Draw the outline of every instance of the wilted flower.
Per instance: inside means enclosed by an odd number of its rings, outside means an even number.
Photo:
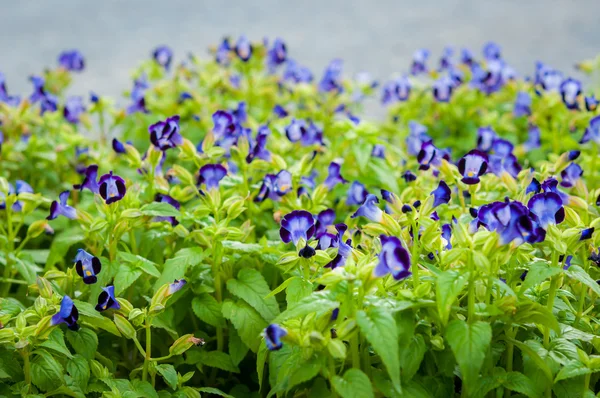
[[[478,150],[472,150],[459,160],[458,165],[459,172],[463,175],[462,181],[466,184],[471,185],[479,183],[480,179],[479,177],[486,172],[488,165],[488,157],[485,153]]]
[[[368,194],[364,202],[359,208],[350,218],[355,218],[359,216],[362,216],[374,222],[381,222],[383,216],[383,212],[378,206],[379,201],[376,195],[372,194]]]
[[[380,238],[382,246],[382,249],[379,255],[379,261],[374,270],[374,277],[380,277],[391,273],[395,280],[403,279],[411,275],[410,268],[411,262],[409,253],[402,245],[401,241],[397,237],[381,235]]]
[[[114,289],[114,285],[108,285],[107,287],[103,287],[101,292],[98,297],[98,302],[95,308],[97,311],[101,312],[111,308],[117,310],[121,308],[120,304],[118,302],[115,297]]]
[[[77,323],[79,317],[79,313],[77,308],[74,304],[72,299],[68,295],[64,295],[62,299],[59,312],[52,316],[51,321],[51,325],[58,325],[62,323],[67,324],[68,328],[76,332],[79,328],[79,325]]]
[[[433,206],[434,208],[442,204],[449,203],[451,196],[451,191],[449,187],[446,182],[440,181],[437,188],[431,192],[431,195],[434,195],[434,202]]]
[[[558,194],[551,192],[547,192],[545,193],[540,193],[533,196],[528,202],[527,206],[534,217],[534,220],[540,224],[542,228],[546,228],[550,224],[559,224],[565,219],[565,212],[561,198]]]
[[[560,85],[559,89],[563,102],[568,109],[579,109],[579,105],[577,101],[582,92],[581,82],[577,80],[570,78],[566,78]]]
[[[173,53],[171,49],[167,46],[159,46],[154,50],[152,55],[154,60],[161,66],[165,68],[165,70],[169,70],[173,57]]]
[[[283,242],[286,243],[292,242],[296,245],[301,238],[307,241],[314,235],[315,231],[314,219],[311,213],[304,210],[294,210],[283,217],[281,221],[280,236]]]
[[[331,191],[338,183],[345,184],[349,182],[343,178],[340,172],[341,168],[340,164],[336,162],[331,162],[328,168],[328,175],[325,181],[324,180],[324,185]]]
[[[125,182],[120,176],[114,175],[111,170],[108,174],[104,174],[98,181],[98,191],[103,199],[104,199],[106,204],[110,204],[119,201],[124,197],[126,193],[126,189]]]
[[[72,50],[63,51],[59,56],[58,61],[59,65],[65,69],[70,71],[74,71],[78,72],[83,70],[85,66],[84,58],[80,51],[74,49]]]
[[[245,35],[241,35],[236,43],[234,50],[236,54],[242,61],[247,62],[251,58],[253,50],[253,46]]]
[[[101,270],[101,263],[99,259],[82,249],[78,249],[77,254],[75,258],[75,268],[78,275],[83,278],[84,284],[93,284],[97,282],[97,274],[99,274]]]
[[[50,214],[46,219],[51,220],[56,219],[60,214],[70,219],[77,219],[77,214],[76,209],[66,204],[71,191],[63,191],[59,196],[59,201],[53,201],[50,208]]]
[[[278,325],[276,324],[270,324],[264,330],[262,334],[265,340],[267,347],[270,351],[275,351],[281,349],[283,345],[281,338],[287,335],[287,331]]]
[[[573,187],[583,174],[583,169],[576,163],[571,162],[565,169],[564,168],[561,172],[562,181],[560,183],[561,186],[567,188]]]
[[[219,189],[219,183],[227,174],[227,169],[223,166],[219,164],[208,164],[200,167],[198,178],[197,185],[205,184],[207,190]]]
[[[155,147],[163,151],[167,150],[167,149],[176,147],[183,144],[183,138],[180,134],[180,129],[179,122],[180,118],[179,115],[175,115],[166,119],[166,120],[158,122],[149,126],[148,130],[150,134],[150,140]]]

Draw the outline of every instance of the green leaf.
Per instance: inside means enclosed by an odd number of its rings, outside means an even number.
[[[66,345],[64,338],[64,334],[60,328],[55,328],[49,335],[47,340],[40,344],[39,346],[58,352],[64,355],[68,358],[72,358],[73,357]]]
[[[236,279],[231,279],[227,281],[227,289],[234,295],[244,300],[251,306],[268,322],[275,318],[280,313],[277,301],[274,297],[265,298],[270,292],[268,285],[259,271],[251,268],[241,268]]]
[[[309,296],[313,291],[313,286],[311,282],[303,279],[298,278],[292,281],[291,281],[286,291],[286,300],[288,308],[295,306],[299,302]]]
[[[36,357],[31,361],[30,370],[32,383],[38,387],[41,391],[50,391],[56,389],[64,383],[63,373],[63,369],[59,362],[49,353],[43,350],[35,350]]]
[[[592,290],[596,295],[600,296],[600,285],[593,279],[589,275],[585,270],[576,264],[572,264],[566,272],[568,276],[582,283]]]
[[[243,342],[254,352],[256,352],[261,341],[260,334],[267,326],[267,322],[251,307],[247,303],[242,301],[235,303],[232,301],[228,300],[223,303],[222,308],[223,316],[231,321]]]
[[[140,209],[141,213],[147,216],[177,217],[181,216],[180,211],[171,205],[167,203],[163,202],[153,202],[148,204],[141,207]]]
[[[259,387],[259,391],[262,390],[263,379],[264,377],[264,369],[269,351],[265,343],[261,343],[257,355],[257,362],[256,362],[258,377]]]
[[[462,320],[457,319],[449,323],[446,332],[446,338],[453,352],[461,370],[463,378],[463,385],[472,386],[474,381],[477,379],[491,341],[492,335],[491,327],[487,322],[479,321],[469,324]]]
[[[468,281],[468,274],[462,274],[458,271],[452,270],[448,270],[438,274],[437,281],[436,298],[438,311],[443,325],[447,324],[453,303],[455,302],[458,296]]]
[[[568,362],[565,366],[561,368],[554,381],[556,383],[563,380],[575,377],[592,373],[592,370],[588,368],[582,363],[573,359],[572,361]]]
[[[119,264],[119,269],[114,279],[115,295],[120,295],[138,279],[142,274],[142,270],[136,268],[130,264],[124,263]]]
[[[262,245],[254,243],[243,243],[238,241],[234,241],[224,240],[222,243],[223,247],[230,250],[235,252],[248,253],[258,253],[263,251],[266,249]]]
[[[562,268],[558,267],[552,267],[548,262],[544,261],[539,261],[530,265],[527,275],[520,289],[520,293],[523,294],[530,288],[538,285],[545,280],[550,278],[562,272]]]
[[[332,380],[332,384],[338,394],[343,398],[374,398],[374,392],[369,378],[359,369],[349,369],[344,374],[343,378],[337,375],[334,376]]]
[[[356,312],[356,321],[361,331],[365,336],[375,351],[380,357],[386,368],[394,386],[399,393],[401,391],[400,382],[400,364],[398,348],[398,332],[396,323],[392,315],[386,308],[380,307],[370,307],[368,312],[360,311]]]
[[[548,382],[552,382],[553,378],[552,376],[552,372],[548,365],[544,360],[534,349],[525,343],[517,340],[511,339],[506,339],[520,349],[522,353],[526,355],[534,362],[537,367],[545,376]]]
[[[221,305],[214,297],[205,293],[195,297],[192,301],[192,310],[197,317],[204,322],[212,326],[216,327],[225,325],[225,321],[222,314]]]
[[[81,389],[85,391],[90,377],[90,369],[89,364],[87,359],[77,353],[72,359],[68,361],[66,367],[69,374]]]
[[[560,331],[560,325],[552,313],[547,307],[535,302],[526,299],[522,299],[517,306],[516,311],[512,317],[511,321],[517,324],[522,323],[526,324],[529,323],[536,323],[547,327],[558,332]]]
[[[119,252],[119,256],[121,259],[134,265],[146,273],[157,278],[160,277],[160,272],[157,267],[157,264],[141,256],[125,252]]]
[[[98,346],[98,339],[96,334],[91,330],[86,328],[82,328],[77,331],[68,330],[66,335],[67,339],[75,351],[76,353],[80,354],[87,359],[93,359]]]
[[[159,395],[148,381],[143,381],[139,379],[135,379],[130,383],[132,383],[134,390],[138,393],[140,397],[149,398],[159,398]]]
[[[230,328],[229,331],[228,349],[232,362],[237,366],[245,357],[248,353],[249,349],[241,339],[235,328]]]
[[[400,364],[402,371],[403,380],[407,381],[413,378],[413,377],[418,371],[425,354],[427,351],[427,346],[422,335],[415,335],[410,340],[409,344],[405,349],[401,349],[402,354],[400,357]]]
[[[318,375],[322,367],[322,361],[323,357],[312,357],[294,370],[289,376],[287,383],[287,391],[290,391],[293,387],[311,380]]]
[[[75,228],[67,229],[57,234],[52,241],[45,267],[46,270],[50,269],[56,264],[64,261],[68,250],[73,245],[85,240],[85,235],[81,231],[80,226]]]
[[[339,302],[330,300],[328,297],[321,293],[317,292],[301,300],[293,307],[288,305],[288,309],[281,313],[277,318],[272,321],[272,323],[281,323],[286,320],[305,316],[312,313],[319,315],[331,311],[335,308],[339,307]]]
[[[238,373],[240,372],[239,368],[234,364],[230,356],[226,353],[218,351],[199,351],[198,358],[200,363],[208,367],[212,367],[231,372]]]
[[[113,322],[109,318],[105,317],[95,310],[95,307],[89,303],[77,300],[73,300],[75,304],[79,311],[80,316],[80,320],[94,327],[99,328],[105,330],[114,335],[119,337],[121,336],[118,330]]]
[[[371,154],[373,147],[361,140],[357,140],[352,146],[352,150],[356,160],[358,166],[360,171],[363,172],[368,163],[371,158]]]
[[[296,276],[293,276],[287,279],[276,288],[272,291],[266,296],[265,295],[265,299],[274,296],[282,291],[286,289],[291,282],[296,279],[300,278]]]
[[[536,386],[533,381],[523,374],[518,372],[510,372],[505,374],[505,378],[503,382],[503,386],[508,389],[519,393],[531,398],[535,398],[539,396]]]
[[[167,364],[161,364],[156,367],[157,372],[161,375],[169,387],[171,387],[174,391],[177,387],[178,379],[177,373],[173,365]]]
[[[180,279],[184,277],[188,267],[193,267],[201,263],[206,256],[203,250],[199,247],[194,247],[190,248],[185,248],[178,251],[173,258],[167,260],[164,265],[161,275],[155,283],[154,288],[155,291],[165,284],[168,283],[172,283],[174,279]]]
[[[210,394],[221,396],[227,398],[236,398],[216,388],[210,387],[202,387],[196,389],[197,391]]]
[[[21,258],[15,257],[11,255],[11,258],[13,258],[15,267],[18,272],[29,285],[35,283],[38,270],[38,268],[34,263]]]

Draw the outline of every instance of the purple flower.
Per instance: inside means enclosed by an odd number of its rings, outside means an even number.
[[[31,76],[30,79],[34,87],[34,92],[30,95],[29,100],[30,103],[34,104],[42,100],[46,95],[44,87],[45,83],[45,79],[41,77],[37,76]]]
[[[347,228],[346,224],[340,223],[335,226],[337,232],[332,243],[332,247],[337,247],[338,251],[335,258],[330,262],[323,267],[333,269],[345,266],[347,259],[352,253],[351,239],[347,239],[344,243],[343,236]]]
[[[254,198],[254,202],[263,202],[267,197],[272,200],[277,201],[286,194],[292,190],[292,174],[286,170],[281,170],[277,175],[269,174],[266,175],[260,188],[258,195]]]
[[[166,70],[169,70],[172,60],[173,56],[173,52],[169,47],[165,46],[158,46],[153,52],[152,56],[155,61]]]
[[[409,97],[411,89],[411,84],[407,76],[403,76],[387,83],[383,87],[382,104],[386,105],[391,104],[397,102],[402,102],[406,101]]]
[[[310,83],[313,79],[313,75],[311,71],[306,67],[302,66],[293,59],[288,59],[286,63],[286,68],[283,74],[283,81],[291,81],[295,83]]]
[[[381,277],[391,273],[395,280],[400,280],[406,278],[411,275],[410,269],[411,261],[408,251],[403,247],[401,242],[397,237],[381,235],[380,238],[382,246],[382,249],[379,255],[379,261],[374,270],[374,277]]]
[[[497,60],[488,60],[486,66],[486,70],[479,65],[472,65],[472,75],[471,85],[487,95],[489,95],[500,90],[504,84],[503,71],[505,67],[504,62]]]
[[[122,154],[126,153],[126,148],[124,144],[116,138],[113,138],[112,143],[112,147],[114,151],[118,154]],[[129,141],[125,142],[129,145],[133,145],[131,141]]]
[[[600,114],[591,119],[580,142],[581,144],[586,143],[592,140],[597,144],[600,145]]]
[[[540,192],[541,192],[542,188],[540,182],[535,178],[533,178],[531,182],[526,189],[526,194],[532,193],[536,194]]]
[[[93,193],[99,193],[99,186],[97,181],[98,165],[89,165],[84,172],[85,176],[82,184],[72,186],[74,189],[78,189],[81,191],[84,189],[89,189]]]
[[[115,299],[114,287],[113,285],[109,285],[102,288],[103,291],[99,294],[98,298],[98,302],[95,308],[97,311],[101,312],[111,308],[117,310],[121,308],[120,303]]]
[[[521,91],[517,95],[513,112],[514,116],[517,117],[527,116],[531,115],[531,106],[532,100],[530,95],[526,92]]]
[[[558,180],[552,177],[551,177],[547,179],[541,184],[542,190],[544,192],[551,192],[557,194],[561,199],[563,204],[568,204],[569,200],[569,195],[563,192],[558,189],[558,184],[559,186]]]
[[[287,331],[278,325],[276,324],[269,324],[264,330],[262,334],[265,340],[267,347],[270,351],[275,351],[281,349],[283,345],[281,338],[287,335]]]
[[[406,140],[407,150],[408,154],[413,155],[418,155],[424,143],[432,140],[427,133],[427,127],[417,122],[413,121],[409,121],[408,125],[409,129],[409,134]]]
[[[253,50],[253,46],[245,35],[241,35],[236,43],[234,50],[236,54],[242,61],[247,62],[251,58]]]
[[[110,204],[119,201],[124,197],[126,193],[126,189],[125,182],[120,176],[114,175],[111,170],[108,174],[104,174],[98,181],[98,191],[103,199],[104,199],[106,204]]]
[[[534,217],[532,218],[536,221],[544,228],[551,224],[559,224],[565,219],[565,212],[562,201],[559,195],[553,192],[547,192],[534,195],[528,202],[527,206]]]
[[[286,243],[293,242],[296,246],[301,238],[307,241],[315,234],[315,228],[314,219],[311,213],[304,210],[295,210],[283,217],[281,221],[280,236],[283,242]]]
[[[418,170],[428,170],[432,166],[439,167],[442,163],[442,159],[449,160],[450,156],[446,151],[441,150],[434,146],[432,141],[430,140],[423,143],[419,152],[417,156],[417,160],[420,165]]]
[[[453,249],[452,248],[451,239],[452,229],[451,224],[443,224],[441,228],[441,235],[443,247],[447,250]]]
[[[432,84],[433,95],[436,101],[444,103],[449,102],[454,88],[454,82],[449,77],[445,76],[440,78]]]
[[[184,279],[179,280],[175,279],[173,283],[169,284],[167,291],[167,297],[172,295],[182,289],[187,283],[188,282]]]
[[[501,57],[501,50],[500,46],[496,43],[490,41],[485,44],[483,50],[483,54],[485,59],[488,60],[499,60]]]
[[[323,76],[318,86],[320,92],[330,92],[335,91],[342,92],[343,88],[341,84],[341,76],[343,63],[341,59],[333,59],[330,63],[326,68]]]
[[[156,194],[155,198],[155,202],[166,203],[178,210],[180,209],[180,203],[169,195],[160,194]],[[169,222],[172,226],[176,226],[179,223],[174,216],[159,216],[154,218],[154,221],[160,222],[165,221]]]
[[[50,220],[56,219],[60,214],[70,219],[77,219],[77,214],[76,209],[66,204],[71,191],[63,191],[59,196],[59,201],[53,201],[50,208],[50,213],[47,219]]]
[[[336,217],[335,211],[332,209],[328,209],[321,211],[316,217],[315,232],[315,236],[318,240],[322,236],[326,234],[329,226],[333,225]]]
[[[433,206],[434,208],[438,206],[449,202],[451,198],[451,191],[449,187],[446,182],[440,181],[437,188],[431,192],[431,195],[434,195],[434,202]]]
[[[373,157],[384,159],[385,157],[385,146],[380,144],[375,144],[372,150],[371,155]]]
[[[470,50],[466,48],[462,48],[461,51],[461,63],[465,65],[470,66],[474,64],[475,63],[473,54]]]
[[[322,144],[322,138],[323,134],[314,123],[310,122],[308,126],[304,120],[292,119],[290,123],[286,128],[286,135],[291,142],[296,142],[300,141],[304,146],[309,146],[315,144]]]
[[[381,222],[383,216],[383,212],[378,206],[379,201],[376,195],[372,194],[368,194],[364,202],[358,209],[350,218],[355,218],[359,216],[362,216],[374,222]]]
[[[127,107],[126,112],[129,115],[137,112],[144,113],[148,113],[145,102],[145,92],[149,87],[145,75],[143,75],[138,78],[134,80],[134,86],[131,92],[130,97],[133,103]]]
[[[301,138],[301,142],[303,146],[319,145],[323,145],[323,131],[316,125],[311,121],[305,130],[304,134]]]
[[[452,59],[451,59],[454,53],[454,49],[451,47],[445,47],[443,51],[442,55],[440,59],[440,63],[439,70],[442,71],[448,69],[452,66]]]
[[[567,188],[573,187],[583,174],[583,169],[578,164],[571,162],[566,168],[562,170],[561,174],[562,180],[560,183],[561,186]]]
[[[417,75],[422,74],[427,72],[427,68],[426,63],[428,59],[430,54],[429,50],[425,49],[419,49],[413,53],[413,58],[410,69],[410,73],[413,75]]]
[[[563,102],[568,109],[580,109],[577,101],[582,92],[582,86],[580,81],[571,78],[567,78],[560,84],[559,89]]]
[[[591,239],[595,229],[594,227],[590,227],[592,228],[583,229],[581,232],[580,241]]]
[[[230,55],[231,47],[229,42],[229,38],[224,38],[221,43],[217,49],[215,53],[215,59],[218,64],[223,65],[228,65],[230,60],[229,55]]]
[[[466,184],[471,185],[479,183],[480,179],[479,177],[486,172],[488,165],[488,156],[484,152],[477,150],[472,150],[459,160],[458,165],[459,172],[464,176],[461,181]]]
[[[523,144],[526,151],[530,151],[539,148],[541,145],[541,133],[539,128],[531,123],[528,128],[528,140]]]
[[[153,145],[158,149],[165,151],[183,144],[183,138],[180,134],[180,129],[179,122],[180,118],[179,115],[175,115],[166,119],[166,120],[158,122],[149,126],[148,130],[150,134],[150,139]]]
[[[500,236],[500,242],[503,244],[508,244],[514,240],[519,244],[526,242],[532,243],[544,241],[545,237],[545,231],[536,224],[532,219],[528,209],[522,203],[515,201],[511,202],[507,200],[504,202],[495,202],[482,206],[477,213],[477,217],[474,221],[475,226],[482,226],[491,231],[496,231]]]
[[[343,178],[340,172],[341,168],[340,164],[336,162],[331,162],[328,168],[328,175],[324,183],[326,187],[330,190],[334,189],[334,188],[338,183],[345,184],[349,182]]]
[[[587,111],[595,111],[597,108],[600,101],[597,100],[593,94],[591,96],[587,96],[584,98],[585,106]]]
[[[255,142],[250,148],[249,153],[246,158],[246,162],[250,163],[256,158],[262,159],[267,161],[271,161],[271,154],[266,147],[268,138],[270,134],[270,129],[265,125],[261,125],[258,129]]]
[[[274,70],[278,66],[282,64],[286,61],[287,55],[287,50],[286,45],[282,39],[276,38],[274,41],[272,48],[268,51],[267,58],[267,62],[270,70]]]
[[[542,64],[539,70],[539,82],[545,91],[559,91],[560,87],[563,80],[563,76],[561,72],[552,68]]]
[[[409,183],[414,181],[418,178],[417,177],[411,170],[407,170],[402,174],[402,178],[404,179],[406,183]]]
[[[487,152],[491,150],[495,140],[497,139],[497,135],[492,128],[488,126],[489,127],[482,127],[478,129],[477,148],[482,151]]]
[[[83,98],[78,96],[74,96],[68,98],[65,103],[63,110],[63,114],[66,120],[73,124],[78,124],[80,115],[85,112],[85,108],[83,104]]]
[[[353,181],[348,191],[347,196],[346,205],[358,205],[362,204],[366,200],[368,193],[364,185],[357,181]]]
[[[76,332],[79,328],[79,325],[77,323],[79,316],[78,310],[74,304],[73,300],[67,295],[62,298],[59,312],[52,316],[51,321],[51,325],[55,326],[63,323],[67,324],[68,328]]]
[[[507,173],[516,179],[522,168],[515,155],[511,153],[509,153],[505,155],[497,155],[495,154],[489,155],[488,163],[489,169],[492,173],[498,176],[502,176],[503,173]]]
[[[588,258],[590,261],[594,262],[596,266],[600,266],[600,249],[599,247],[597,252],[594,252],[592,249],[592,252]]]
[[[4,102],[12,106],[18,106],[20,102],[20,97],[16,96],[10,96],[8,93],[6,85],[6,79],[5,75],[1,72],[0,73],[0,102]],[[0,146],[1,144],[1,138],[0,140]]]
[[[282,106],[278,104],[276,104],[273,109],[273,113],[279,118],[284,118],[288,116],[289,114],[289,112],[285,110],[286,109]]]
[[[292,119],[289,125],[285,128],[287,138],[292,142],[298,142],[306,132],[306,124],[304,120],[300,120]]]
[[[219,187],[219,183],[227,174],[227,169],[223,166],[219,164],[208,164],[201,167],[199,171],[198,181],[197,184],[200,185],[204,183],[207,190],[218,189]]]
[[[73,49],[73,50],[64,51],[59,55],[58,60],[59,65],[68,71],[72,71],[79,72],[83,70],[85,66],[85,62],[82,53],[77,50]]]
[[[78,249],[77,254],[75,258],[75,268],[78,275],[83,278],[84,284],[93,284],[97,282],[97,274],[99,274],[101,270],[101,263],[99,259],[82,249]]]
[[[41,99],[40,104],[40,114],[42,115],[47,112],[54,112],[58,110],[58,101],[57,97],[51,94],[48,93]]]

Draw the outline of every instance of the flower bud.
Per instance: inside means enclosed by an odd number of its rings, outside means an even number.
[[[32,223],[28,228],[27,233],[27,237],[31,239],[35,238],[41,235],[45,230],[45,228],[48,223],[46,219],[42,220],[38,220]]]
[[[134,309],[131,309],[128,315],[128,319],[136,325],[138,326],[142,324],[145,320],[145,314],[143,310],[136,308],[132,308]],[[120,297],[117,301],[121,304]],[[123,305],[121,309],[125,308],[123,307]]]
[[[88,361],[90,362],[90,368],[93,376],[94,375],[97,379],[111,378],[112,376],[111,372],[104,366],[97,361],[98,360],[93,360]]]
[[[50,315],[41,319],[37,324],[34,334],[38,339],[43,340],[47,339],[49,334],[53,330],[53,326],[51,324],[51,320],[52,316]]]
[[[53,290],[52,286],[48,280],[46,278],[38,276],[37,279],[37,284],[39,291],[40,296],[46,299],[51,299],[53,294]]]
[[[121,334],[125,337],[129,339],[131,339],[136,336],[136,331],[126,318],[118,314],[114,314],[114,322],[117,328]]]
[[[14,329],[10,328],[6,328],[4,329],[0,329],[0,344],[7,343],[13,343],[15,338],[15,333]]]
[[[182,336],[175,341],[169,349],[170,355],[181,355],[193,346],[203,346],[205,343],[203,339],[197,338],[192,335],[194,334],[187,334]]]
[[[121,297],[117,298],[118,305],[119,303],[120,309],[117,311],[124,316],[129,317],[131,312],[132,312],[133,308],[132,304],[127,300]],[[131,320],[131,318],[128,319]]]
[[[347,350],[345,345],[342,340],[338,339],[333,339],[328,342],[327,347],[328,351],[333,358],[338,359],[345,359]]]

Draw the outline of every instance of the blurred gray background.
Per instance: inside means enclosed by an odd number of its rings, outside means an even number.
[[[484,42],[494,40],[502,46],[505,59],[523,75],[532,75],[535,60],[541,60],[577,77],[572,67],[575,62],[600,53],[600,0],[512,0],[496,1],[470,0],[442,1],[356,0],[248,1],[106,0],[93,2],[80,0],[10,1],[4,0],[0,18],[0,70],[6,74],[10,93],[28,94],[31,89],[26,77],[48,66],[55,66],[58,53],[63,49],[78,48],[83,52],[87,63],[85,74],[76,76],[72,92],[84,94],[93,89],[100,94],[117,95],[130,87],[129,73],[140,60],[148,57],[155,46],[165,43],[174,49],[177,61],[183,59],[190,51],[206,57],[206,47],[218,42],[223,35],[247,34],[251,40],[279,36],[286,40],[290,56],[311,67],[318,77],[327,63],[334,57],[344,58],[346,74],[365,71],[380,79],[384,79],[395,73],[406,71],[415,48],[425,47],[432,50],[435,65],[444,45],[468,46],[479,55]]]

